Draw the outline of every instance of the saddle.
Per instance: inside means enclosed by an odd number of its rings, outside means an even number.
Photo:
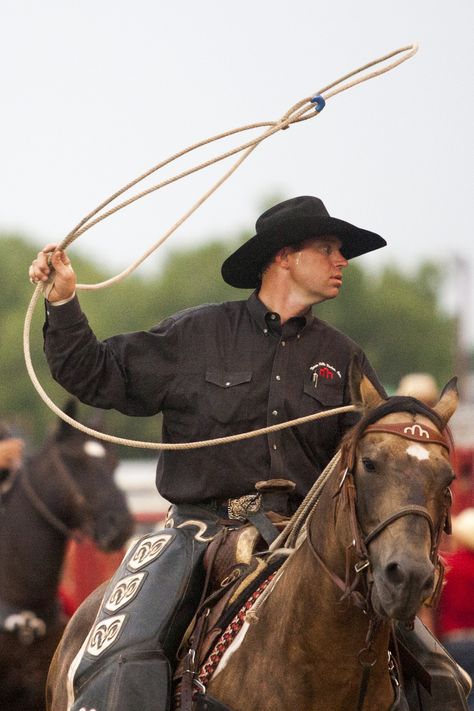
[[[240,616],[242,622],[247,611],[283,562],[283,556],[268,556],[267,544],[254,524],[248,523],[236,528],[225,527],[211,542],[204,557],[206,579],[202,598],[196,614],[185,635],[178,653],[178,664],[174,677],[174,709],[189,711],[195,708],[194,702],[198,691],[204,690],[197,674],[211,654],[217,642],[235,618]],[[266,516],[278,530],[282,530],[289,519],[279,514],[267,511]],[[225,643],[212,661],[213,670],[225,648]],[[215,706],[216,710],[226,708],[222,706]]]

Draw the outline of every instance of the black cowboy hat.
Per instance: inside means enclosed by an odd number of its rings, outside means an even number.
[[[256,235],[246,242],[224,261],[221,271],[224,280],[232,286],[240,288],[254,288],[258,286],[263,265],[282,247],[310,238],[334,236],[340,239],[342,243],[341,252],[347,260],[380,248],[386,245],[386,241],[379,235],[357,227],[347,222],[330,216],[322,201],[318,197],[302,196],[284,201],[267,210],[256,221]]]

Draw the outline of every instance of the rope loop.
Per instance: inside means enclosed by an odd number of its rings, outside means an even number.
[[[348,73],[320,90],[294,104],[279,120],[258,122],[233,129],[198,142],[167,158],[113,193],[82,219],[66,236],[57,247],[63,251],[81,235],[106,218],[136,201],[164,187],[225,159],[241,154],[229,169],[139,258],[120,274],[97,284],[77,284],[77,290],[96,290],[110,286],[125,279],[196,211],[237,169],[264,140],[293,124],[318,116],[329,98],[352,87],[389,71],[410,58],[417,52],[419,46],[415,43],[396,50]],[[34,310],[42,293],[49,294],[54,274],[48,282],[37,285],[30,302],[25,318],[23,334],[24,357],[27,370],[35,389],[48,407],[63,420],[82,431],[94,437],[127,446],[149,449],[186,449],[215,445],[261,435],[275,430],[296,425],[333,414],[349,411],[353,406],[337,409],[274,426],[225,438],[203,442],[168,444],[138,441],[108,435],[84,426],[64,413],[51,400],[39,382],[32,363],[30,348],[30,331]],[[254,129],[264,129],[260,135],[214,157],[143,190],[111,207],[110,205],[146,178],[181,157],[205,145]],[[369,73],[364,73],[367,69],[386,62],[398,55],[396,60]]]

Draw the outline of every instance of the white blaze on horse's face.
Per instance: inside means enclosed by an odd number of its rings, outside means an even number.
[[[411,456],[416,458],[420,461],[426,460],[430,458],[430,454],[427,448],[420,444],[416,443],[412,443],[406,450],[406,453]]]
[[[105,458],[106,454],[106,450],[104,446],[100,443],[94,440],[90,440],[85,442],[83,448],[86,454],[91,457],[100,458]]]

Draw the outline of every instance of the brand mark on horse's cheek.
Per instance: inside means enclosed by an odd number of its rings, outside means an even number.
[[[426,460],[430,458],[430,454],[428,450],[420,444],[416,443],[411,445],[406,449],[407,454],[416,458],[421,461]]]
[[[104,458],[106,454],[106,450],[104,446],[100,443],[92,440],[88,440],[90,441],[85,442],[83,447],[84,451],[88,456],[98,458]]]

